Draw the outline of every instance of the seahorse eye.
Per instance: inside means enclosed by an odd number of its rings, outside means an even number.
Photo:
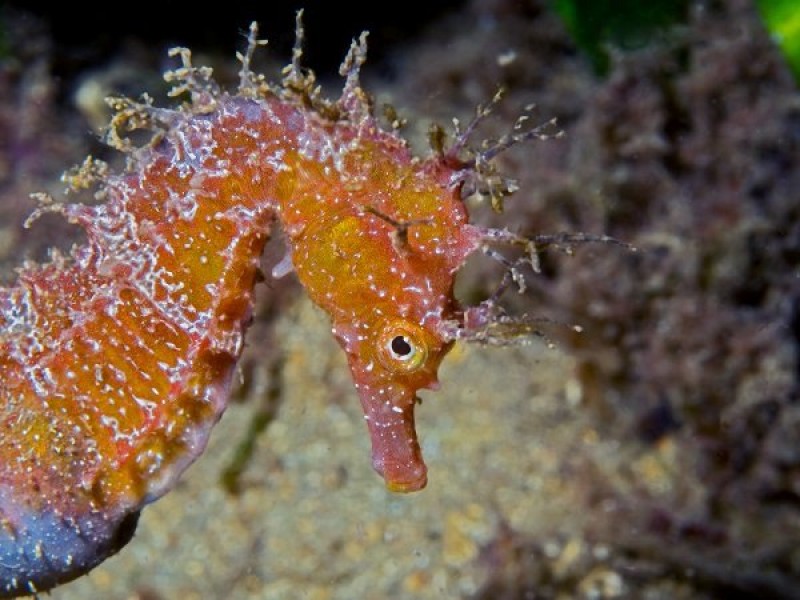
[[[411,372],[423,365],[428,353],[426,342],[425,331],[413,322],[398,320],[386,324],[380,337],[378,350],[381,361],[389,369],[395,371]]]
[[[415,349],[404,335],[396,335],[391,341],[389,347],[394,356],[399,360],[410,360],[415,353]]]

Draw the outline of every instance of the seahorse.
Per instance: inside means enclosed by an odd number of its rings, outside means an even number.
[[[463,309],[452,293],[455,275],[470,254],[497,244],[520,244],[532,265],[538,245],[568,240],[521,237],[472,225],[462,197],[480,190],[497,200],[511,189],[493,170],[492,157],[513,143],[547,134],[538,128],[510,136],[466,158],[466,141],[475,124],[466,127],[447,150],[437,143],[430,157],[417,159],[395,130],[381,128],[358,78],[366,52],[366,35],[354,41],[343,64],[344,90],[335,102],[322,97],[312,72],[301,67],[302,29],[298,15],[296,48],[280,85],[251,70],[252,53],[263,44],[252,25],[236,92],[221,91],[207,68],[192,66],[190,51],[176,48],[183,66],[164,75],[174,86],[172,94],[190,99],[177,109],[156,107],[147,95],[141,102],[116,98],[107,141],[128,154],[127,168],[114,174],[91,157],[66,177],[76,189],[94,184],[99,204],[49,202],[33,214],[54,210],[85,229],[87,242],[73,248],[68,256],[54,252],[46,264],[25,263],[12,287],[0,289],[0,597],[34,594],[78,577],[121,549],[132,537],[140,509],[167,492],[202,451],[212,428],[223,412],[252,311],[261,253],[274,225],[283,228],[288,253],[276,276],[293,269],[313,302],[329,315],[334,335],[346,354],[371,440],[373,465],[391,491],[410,492],[424,488],[428,477],[413,423],[418,390],[438,388],[437,368],[457,338],[499,344],[534,331],[531,322],[504,316],[491,301]],[[126,135],[137,128],[156,131],[150,143],[135,149]],[[518,263],[512,263],[508,279],[518,280]],[[475,123],[488,113],[488,106],[479,110]]]

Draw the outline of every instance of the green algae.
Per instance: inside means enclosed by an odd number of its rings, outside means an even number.
[[[800,5],[794,0],[758,0],[757,5],[766,27],[772,38],[781,49],[794,75],[796,81],[800,82]]]
[[[688,2],[685,0],[654,0],[650,2],[642,2],[638,0],[551,0],[551,6],[562,19],[576,44],[588,57],[597,73],[605,74],[609,67],[609,49],[614,47],[626,50],[638,49],[662,38],[676,26],[687,22]]]

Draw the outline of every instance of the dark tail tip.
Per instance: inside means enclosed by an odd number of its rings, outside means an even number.
[[[135,531],[140,512],[135,512],[118,519],[110,519],[107,515],[97,514],[71,519],[51,513],[25,515],[19,522],[0,521],[0,598],[11,598],[33,594],[47,590],[85,574],[107,558],[115,554],[130,541]]]

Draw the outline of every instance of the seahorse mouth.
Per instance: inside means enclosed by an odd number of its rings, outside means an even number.
[[[384,465],[383,475],[387,489],[392,492],[401,493],[409,493],[422,490],[427,485],[427,468],[420,458],[420,462],[415,465],[401,465],[398,469],[398,465]]]

